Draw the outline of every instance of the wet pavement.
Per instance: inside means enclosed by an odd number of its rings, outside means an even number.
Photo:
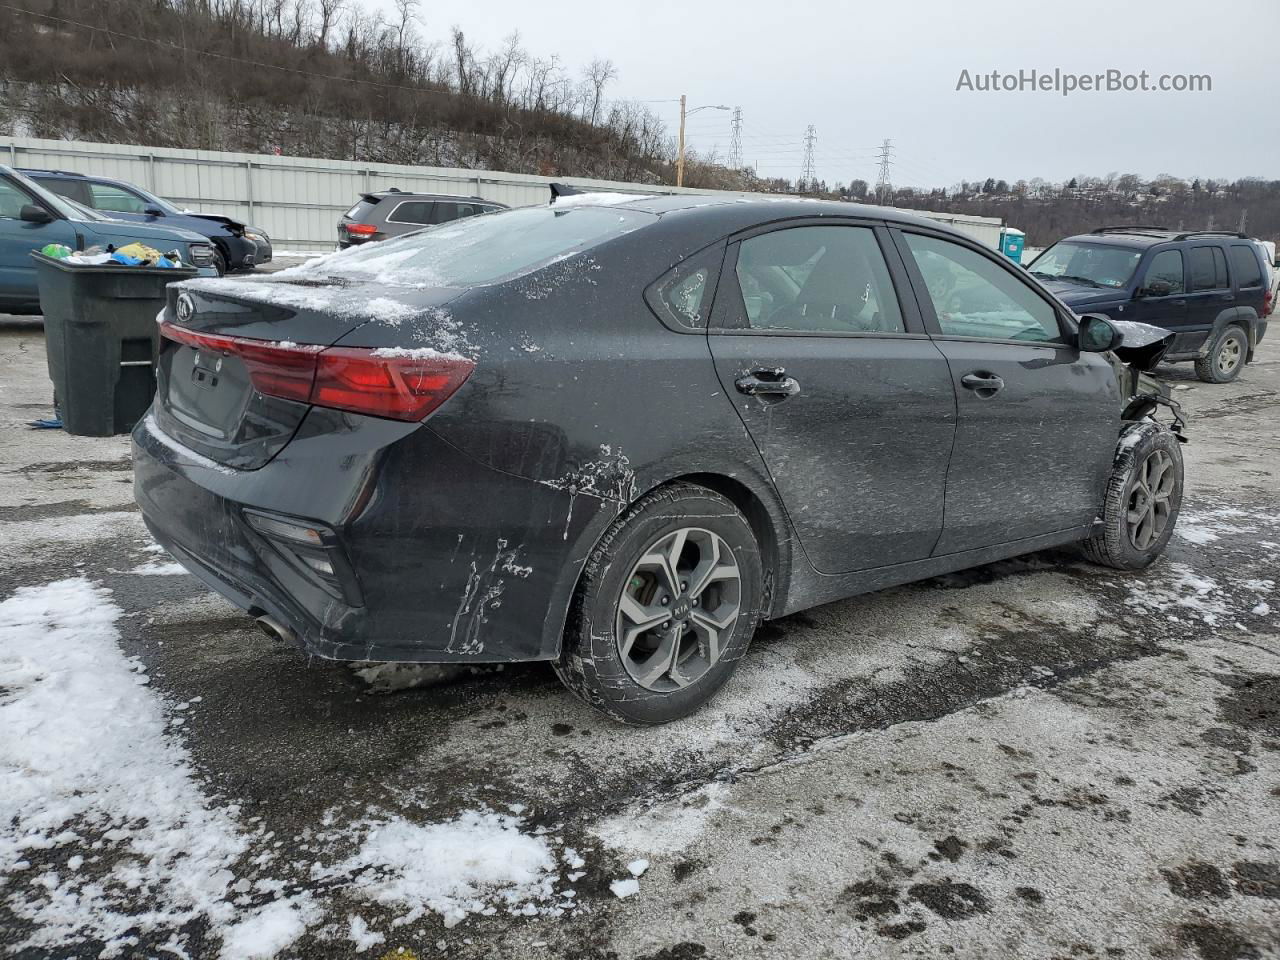
[[[24,957],[158,956],[400,957],[568,957],[580,960],[676,960],[749,957],[1138,957],[1219,959],[1280,956],[1280,348],[1273,339],[1233,385],[1199,384],[1187,366],[1161,368],[1190,414],[1184,518],[1165,559],[1138,575],[1091,567],[1069,551],[1047,552],[833,604],[765,625],[728,688],[697,716],[657,729],[625,728],[593,715],[541,664],[417,676],[365,680],[343,665],[310,660],[262,635],[246,617],[185,574],[166,573],[132,505],[127,438],[87,439],[24,427],[49,409],[41,328],[0,317],[0,601],[21,589],[76,577],[109,589],[119,650],[140,675],[199,795],[235,839],[219,887],[228,910],[174,910],[114,942],[75,922],[88,882],[66,880],[75,869],[102,879],[102,902],[131,914],[174,901],[170,875],[118,889],[123,841],[89,818],[68,826],[76,835],[25,850],[22,869],[0,862],[0,945]],[[366,861],[375,834],[389,824],[439,825],[476,811],[501,814],[555,858],[541,890],[513,902],[485,893],[455,925],[437,905],[419,909]],[[277,946],[234,947],[234,921],[276,906],[288,916]],[[620,899],[610,886],[639,872],[638,893]],[[91,866],[69,867],[80,849]]]

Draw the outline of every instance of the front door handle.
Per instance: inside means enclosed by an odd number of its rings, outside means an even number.
[[[1185,306],[1187,300],[1183,299],[1169,301],[1170,305],[1178,307]]]
[[[787,376],[784,368],[777,367],[773,368],[759,368],[751,370],[749,374],[736,380],[735,387],[741,392],[749,396],[773,396],[784,398],[792,396],[800,392],[800,384],[796,379]]]
[[[961,382],[964,387],[973,391],[980,397],[985,398],[993,396],[1005,386],[1004,380],[999,376],[986,372],[977,372],[967,374],[961,378]]]

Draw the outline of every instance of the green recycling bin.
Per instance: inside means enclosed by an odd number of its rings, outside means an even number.
[[[167,284],[196,276],[197,269],[130,266],[117,264],[79,265],[33,252],[45,329],[48,367],[65,431],[78,436],[107,436],[126,433],[145,415],[155,392],[154,365],[158,346],[157,313],[164,307]]]

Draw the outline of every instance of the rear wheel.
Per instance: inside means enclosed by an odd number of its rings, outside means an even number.
[[[1215,383],[1225,383],[1234,380],[1246,363],[1248,348],[1248,340],[1245,332],[1241,327],[1232,325],[1225,328],[1216,339],[1205,356],[1195,360],[1195,368],[1198,378],[1203,381]]]
[[[663,723],[687,715],[706,703],[726,682],[746,650],[760,618],[762,575],[758,546],[749,523],[729,500],[705,488],[679,483],[648,494],[610,527],[587,561],[573,604],[560,657],[555,667],[562,681],[581,699],[618,720],[636,724]]]
[[[1183,463],[1179,442],[1167,428],[1153,421],[1143,421],[1131,427],[1121,438],[1107,485],[1100,525],[1083,545],[1084,555],[1093,562],[1119,569],[1136,570],[1150,565],[1164,550],[1172,535],[1180,509],[1183,486]]]

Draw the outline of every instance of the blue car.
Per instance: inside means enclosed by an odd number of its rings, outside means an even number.
[[[0,313],[38,313],[40,309],[37,279],[31,253],[51,243],[63,244],[75,250],[108,245],[122,246],[137,241],[167,253],[176,249],[183,263],[196,266],[203,276],[217,276],[214,266],[215,249],[204,236],[185,229],[113,221],[56,195],[10,167],[0,165]]]
[[[180,209],[168,201],[132,183],[111,178],[59,170],[21,169],[22,173],[51,191],[97,211],[113,219],[186,229],[205,236],[215,248],[214,265],[220,276],[230,271],[249,269],[270,261],[273,256],[271,241],[264,230],[221,215],[197,213]]]

